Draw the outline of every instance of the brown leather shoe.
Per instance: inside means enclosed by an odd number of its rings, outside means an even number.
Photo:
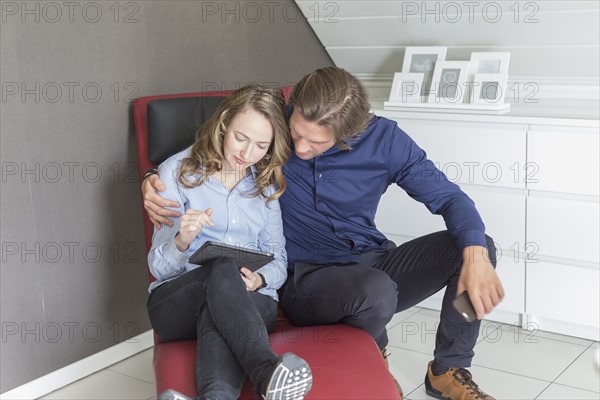
[[[438,376],[433,374],[431,368],[433,361],[428,363],[428,370],[425,379],[425,383],[426,393],[430,396],[443,400],[496,400],[484,392],[483,392],[473,380],[470,372],[463,368],[451,368],[443,374]]]
[[[387,348],[385,348],[381,350],[381,354],[384,360],[385,364],[389,371],[389,363],[388,358],[390,355],[390,353],[388,353]],[[400,400],[403,400],[403,392],[401,387],[399,383],[394,376],[393,376],[390,371],[390,375],[391,375],[393,379],[400,397]]]

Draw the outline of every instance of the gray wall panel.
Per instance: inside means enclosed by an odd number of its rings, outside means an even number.
[[[145,95],[235,88],[249,81],[292,83],[314,68],[333,64],[293,2],[283,0],[271,11],[264,7],[260,19],[242,2],[227,2],[233,12],[227,15],[213,8],[224,2],[168,1],[75,2],[72,18],[63,2],[53,2],[63,9],[59,19],[51,2],[25,2],[32,14],[23,13],[24,2],[2,2],[0,30],[2,98],[0,111],[2,176],[0,199],[2,262],[0,273],[0,317],[3,325],[0,358],[0,392],[6,391],[123,341],[128,335],[142,333],[150,328],[146,315],[147,281],[135,144],[129,99]],[[92,23],[97,7],[103,14]],[[128,14],[132,23],[123,22]]]

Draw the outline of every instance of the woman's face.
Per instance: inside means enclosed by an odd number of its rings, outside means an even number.
[[[273,129],[269,121],[260,113],[251,108],[248,108],[237,115],[230,122],[224,138],[223,147],[225,160],[224,165],[224,170],[244,172],[249,166],[258,162],[265,156],[273,139]]]

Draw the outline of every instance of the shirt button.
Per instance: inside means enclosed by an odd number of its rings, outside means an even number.
[[[236,222],[236,220],[234,219],[232,219],[232,224],[235,224]]]
[[[320,172],[318,176],[320,179],[322,176],[322,175]]]

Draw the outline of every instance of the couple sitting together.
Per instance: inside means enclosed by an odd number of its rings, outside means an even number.
[[[420,147],[392,121],[371,114],[366,90],[357,78],[340,68],[330,67],[313,71],[295,85],[287,104],[281,91],[248,84],[225,99],[211,118],[199,128],[193,145],[161,163],[157,174],[148,173],[142,184],[145,206],[155,227],[148,263],[155,280],[149,287],[148,312],[152,326],[162,341],[197,339],[196,378],[199,399],[238,399],[247,374],[258,396],[267,399],[303,399],[313,384],[309,364],[291,352],[280,356],[272,351],[267,335],[275,329],[278,301],[293,324],[300,326],[344,323],[369,332],[386,358],[387,335],[386,326],[394,314],[411,307],[446,286],[433,360],[428,364],[425,377],[426,393],[440,399],[493,399],[474,383],[469,371],[481,318],[498,304],[505,294],[495,271],[495,252],[492,239],[484,234],[484,225],[471,199],[441,173]],[[447,231],[434,233],[397,246],[377,230],[374,221],[379,199],[393,182],[446,221]],[[223,242],[274,253],[274,260],[255,271],[238,267],[231,258],[217,258],[202,266],[189,263],[189,257],[207,241]],[[452,306],[452,300],[466,289],[478,318],[468,323]],[[259,331],[250,339],[235,333],[243,326],[253,326]],[[189,399],[171,389],[161,394],[158,399]]]

